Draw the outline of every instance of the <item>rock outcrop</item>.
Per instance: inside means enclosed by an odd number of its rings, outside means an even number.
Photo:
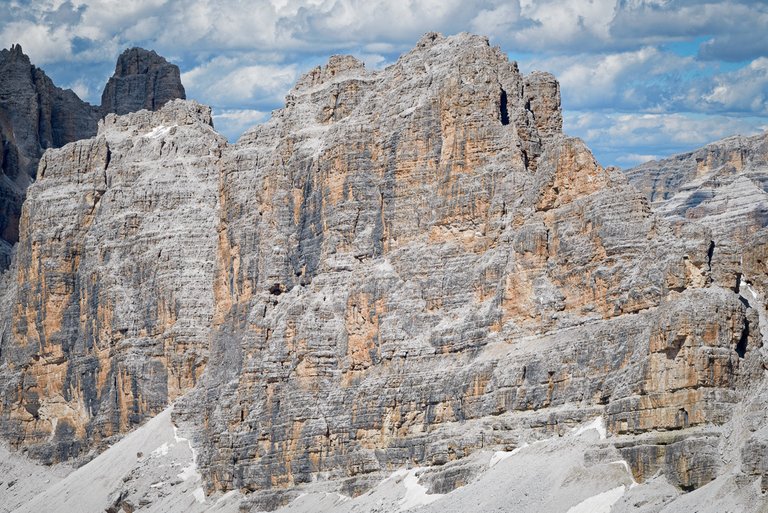
[[[39,159],[45,149],[60,146],[74,140],[90,137],[95,134],[97,113],[93,107],[82,101],[70,90],[63,90],[56,87],[43,71],[33,66],[18,44],[7,50],[0,50],[0,146],[0,168],[2,172],[0,183],[0,270],[7,268],[10,263],[10,247],[18,241],[18,226],[25,189],[34,180]]]
[[[100,112],[102,117],[110,113],[121,115],[144,109],[152,111],[157,110],[170,100],[186,98],[185,91],[180,79],[180,73],[179,68],[154,52],[135,47],[124,51],[118,58],[114,74],[107,83],[102,94]]]
[[[78,98],[74,91],[57,88],[43,71],[33,66],[18,44],[0,52],[0,179],[0,272],[10,265],[11,247],[18,241],[21,210],[27,187],[35,179],[40,158],[46,149],[60,147],[70,142],[92,137],[96,134],[98,119],[112,112],[124,114],[142,109],[156,110],[169,100],[186,97],[180,80],[178,68],[153,52],[137,48],[126,50],[119,58],[115,73],[104,89],[102,107],[94,107]]]
[[[48,462],[80,456],[83,447],[96,446],[114,434],[126,432],[160,410],[197,381],[206,361],[210,322],[213,314],[213,282],[218,192],[218,160],[225,140],[211,129],[210,109],[191,102],[172,102],[160,112],[141,111],[121,118],[111,114],[100,122],[98,136],[46,152],[40,164],[39,180],[30,188],[24,210],[14,272],[18,290],[10,307],[13,317],[2,337],[2,384],[4,436],[14,444],[28,445],[30,453]]]
[[[753,454],[764,446],[765,330],[766,269],[760,248],[744,253],[751,288],[731,283],[738,272],[708,225],[655,214],[648,201],[618,170],[601,168],[581,141],[563,135],[558,82],[548,73],[525,75],[484,37],[430,34],[386,70],[371,72],[353,57],[337,57],[302,77],[270,120],[229,145],[211,129],[209,110],[193,102],[172,101],[158,111],[106,117],[96,137],[46,153],[24,209],[19,248],[7,281],[0,324],[0,431],[11,443],[48,462],[80,456],[138,425],[177,398],[173,419],[190,429],[207,493],[239,490],[249,496],[242,508],[257,511],[283,506],[318,481],[326,490],[357,496],[401,467],[433,466],[423,482],[440,494],[467,483],[477,473],[461,459],[486,449],[510,451],[534,440],[563,436],[597,416],[598,446],[569,456],[569,468],[598,467],[614,474],[619,459],[621,493],[635,480],[642,485],[626,497],[674,508],[694,493],[726,485],[734,497],[765,480],[765,458]]]

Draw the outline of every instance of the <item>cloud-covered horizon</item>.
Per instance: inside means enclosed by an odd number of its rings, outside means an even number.
[[[351,53],[373,68],[383,68],[411,49],[425,32],[436,31],[447,35],[465,31],[486,35],[526,72],[536,69],[553,72],[561,82],[566,133],[584,138],[604,165],[628,166],[694,148],[728,135],[757,133],[768,128],[768,6],[764,1],[734,0],[723,2],[684,0],[190,0],[183,2],[168,0],[10,0],[0,4],[0,47],[19,42],[34,64],[42,68],[59,86],[71,88],[85,100],[99,104],[101,91],[120,52],[131,46],[150,48],[179,65],[188,97],[213,106],[216,127],[232,141],[251,125],[268,120],[270,111],[283,105],[285,95],[301,75],[334,54]]]

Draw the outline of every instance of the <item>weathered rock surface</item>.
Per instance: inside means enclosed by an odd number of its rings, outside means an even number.
[[[110,113],[121,115],[144,109],[152,111],[157,110],[170,100],[186,98],[185,91],[180,79],[180,73],[179,68],[154,52],[135,47],[124,51],[118,58],[114,74],[109,80],[102,94],[100,112],[102,117]]]
[[[18,44],[0,52],[0,171],[0,270],[6,269],[10,264],[12,246],[18,241],[21,210],[27,187],[35,179],[40,158],[46,149],[61,147],[67,143],[96,136],[98,120],[113,112],[124,114],[142,109],[156,110],[169,100],[186,97],[180,80],[178,68],[153,52],[137,48],[126,50],[119,58],[114,75],[105,87],[102,107],[95,107],[79,99],[74,91],[57,88],[43,71],[33,66]]]
[[[765,244],[744,252],[744,265],[723,250],[711,225],[654,213],[647,199],[619,171],[600,167],[581,141],[563,135],[558,84],[550,74],[524,75],[483,37],[427,35],[394,65],[373,73],[352,57],[337,57],[302,77],[272,118],[230,146],[211,129],[209,111],[194,102],[172,101],[159,111],[107,117],[95,138],[46,153],[24,210],[19,248],[6,281],[0,329],[0,432],[13,444],[48,462],[77,456],[134,427],[178,397],[174,416],[190,428],[206,491],[248,493],[244,510],[276,509],[321,481],[325,491],[357,496],[402,467],[434,466],[421,483],[437,494],[470,484],[481,473],[461,459],[484,450],[512,450],[534,440],[562,436],[594,417],[607,437],[588,452],[566,450],[569,466],[550,476],[553,482],[576,483],[584,465],[615,481],[635,503],[652,504],[647,511],[674,511],[690,497],[725,491],[730,504],[754,504],[765,478],[764,438],[765,414]],[[595,480],[585,478],[579,501],[603,491]]]
[[[673,156],[666,159],[646,163],[626,171],[630,181],[646,194],[651,202],[665,202],[682,192],[673,202],[667,204],[667,209],[674,209],[679,213],[685,210],[694,209],[702,203],[712,198],[715,191],[723,186],[731,183],[738,177],[751,175],[750,171],[764,169],[768,164],[768,134],[764,133],[759,135],[750,137],[736,136],[717,141],[697,150]],[[759,183],[766,182],[766,177],[752,176]]]
[[[218,160],[225,141],[211,127],[210,109],[191,102],[173,102],[157,113],[143,111],[120,118],[110,114],[100,123],[98,136],[46,152],[41,162],[38,180],[29,190],[21,226],[22,237],[17,252],[18,267],[9,278],[17,283],[16,297],[10,305],[11,320],[2,335],[2,421],[4,435],[13,445],[26,444],[30,453],[47,462],[71,458],[115,434],[125,432],[162,409],[197,380],[207,357],[208,333],[213,312],[213,282],[218,192]]]
[[[93,107],[82,101],[70,90],[62,90],[55,86],[43,71],[33,66],[18,44],[0,51],[0,165],[0,269],[6,269],[10,263],[10,247],[18,241],[18,226],[25,190],[35,177],[38,161],[45,149],[60,146],[74,140],[90,137],[96,132],[97,113]]]

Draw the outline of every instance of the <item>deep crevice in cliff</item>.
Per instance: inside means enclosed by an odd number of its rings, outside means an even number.
[[[507,108],[508,104],[508,100],[506,91],[502,87],[500,97],[500,117],[502,125],[509,125],[510,122]]]
[[[749,322],[745,317],[744,324],[740,338],[735,348],[736,352],[740,358],[744,358],[746,353],[750,329]]]

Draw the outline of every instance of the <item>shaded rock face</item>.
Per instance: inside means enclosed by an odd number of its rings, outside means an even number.
[[[0,168],[2,172],[0,183],[0,269],[6,269],[10,263],[10,247],[18,241],[18,226],[25,190],[35,177],[38,161],[45,149],[61,146],[71,141],[93,136],[96,131],[97,113],[93,107],[82,101],[71,91],[56,88],[43,71],[33,66],[18,44],[0,52]]]
[[[121,115],[144,109],[152,111],[157,110],[170,100],[186,98],[185,91],[180,79],[180,72],[177,66],[168,62],[154,52],[135,47],[126,50],[119,56],[116,66],[114,75],[108,81],[102,94],[100,113],[103,117],[109,113]]]
[[[2,172],[0,183],[0,271],[10,266],[11,248],[19,239],[19,220],[27,186],[35,179],[40,158],[46,149],[60,147],[70,142],[92,137],[96,134],[98,119],[112,112],[124,114],[142,109],[157,110],[170,99],[185,98],[184,89],[180,81],[178,67],[170,64],[153,52],[137,48],[126,50],[118,61],[115,74],[105,88],[101,109],[80,100],[74,92],[56,87],[43,71],[33,66],[18,44],[0,52],[0,168]]]
[[[483,37],[426,35],[414,49],[384,71],[370,72],[353,57],[337,57],[301,78],[272,119],[229,145],[211,129],[209,110],[192,102],[172,101],[158,111],[106,117],[96,137],[46,153],[24,210],[18,256],[5,280],[0,321],[0,427],[4,437],[48,462],[78,455],[141,422],[178,396],[174,417],[194,426],[198,460],[208,491],[238,489],[249,493],[252,507],[277,507],[292,496],[284,491],[318,479],[333,480],[344,494],[358,494],[395,468],[414,465],[444,465],[481,449],[515,448],[525,440],[561,435],[580,422],[601,415],[610,435],[606,442],[641,482],[659,472],[680,492],[703,488],[733,468],[746,446],[763,447],[745,419],[761,424],[754,394],[763,384],[764,275],[762,253],[757,249],[743,260],[752,267],[754,294],[747,297],[728,280],[737,272],[720,254],[709,226],[654,214],[647,199],[619,171],[602,169],[582,142],[562,135],[559,86],[550,74],[524,75]],[[763,459],[743,459],[745,476],[762,479]]]

